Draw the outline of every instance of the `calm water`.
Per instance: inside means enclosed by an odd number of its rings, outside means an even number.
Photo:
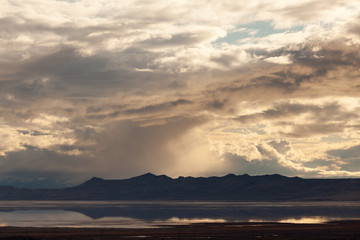
[[[79,201],[0,201],[0,226],[25,226],[48,227],[112,227],[116,228],[141,227],[153,227],[158,225],[199,223],[204,222],[240,222],[263,221],[288,222],[295,223],[318,223],[335,220],[341,220],[360,219],[360,202],[304,202],[300,203],[292,202],[280,202],[282,203],[266,202],[257,203],[251,202],[189,202],[181,201],[159,202],[136,202],[114,201],[99,201],[95,202]]]

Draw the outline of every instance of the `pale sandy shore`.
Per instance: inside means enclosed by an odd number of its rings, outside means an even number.
[[[340,239],[355,240],[360,239],[360,221],[341,221],[337,222],[332,222],[321,224],[297,224],[275,223],[213,223],[170,226],[160,226],[159,228],[141,229],[118,229],[96,228],[35,228],[13,227],[4,227],[0,228],[0,239],[13,240],[67,240],[71,239],[78,240],[95,240],[148,239],[220,239],[246,239],[305,239],[309,240],[314,239]]]

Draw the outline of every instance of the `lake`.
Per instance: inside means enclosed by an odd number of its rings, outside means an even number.
[[[35,227],[98,227],[121,228],[141,228],[154,227],[162,225],[172,225],[211,222],[277,222],[300,223],[319,223],[336,220],[351,220],[360,219],[360,202],[205,202],[183,201],[154,201],[148,202],[134,201],[16,201],[0,201],[0,226]]]

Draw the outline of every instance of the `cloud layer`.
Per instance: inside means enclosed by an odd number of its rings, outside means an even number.
[[[360,1],[252,1],[242,4],[231,1],[109,1],[97,0],[90,3],[86,1],[0,0],[0,135],[3,140],[0,144],[0,174],[2,179],[48,179],[54,182],[75,183],[94,175],[107,178],[123,178],[149,171],[173,176],[186,175],[221,175],[229,172],[254,174],[277,173],[310,177],[359,177],[360,146],[360,36],[359,31]]]

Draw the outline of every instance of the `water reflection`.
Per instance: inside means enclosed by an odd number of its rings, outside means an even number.
[[[68,211],[60,210],[15,210],[17,211],[4,212],[0,212],[0,224],[3,226],[14,226],[21,227],[34,226],[45,227],[60,226],[76,224],[77,222],[86,221],[92,219],[80,213]]]
[[[312,216],[314,217],[310,217],[294,218],[284,219],[279,221],[279,222],[284,223],[323,223],[331,221],[342,220],[338,218],[329,218],[317,216]]]
[[[177,224],[185,224],[202,223],[223,223],[228,222],[224,219],[220,219],[202,218],[195,218],[191,219],[187,218],[180,218],[174,217],[167,220],[167,224],[172,224],[170,225]]]
[[[319,223],[334,220],[360,219],[360,202],[304,202],[300,203],[288,202],[277,203],[273,202],[254,203],[250,202],[158,202],[130,202],[114,201],[104,202],[66,201],[62,202],[50,201],[5,201],[0,203],[0,226],[27,226],[50,227],[131,227],[152,227],[158,225],[167,225],[212,222],[230,222],[271,221],[291,223]]]

